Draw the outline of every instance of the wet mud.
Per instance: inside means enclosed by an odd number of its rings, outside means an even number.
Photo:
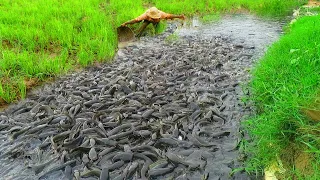
[[[277,39],[281,31],[281,23],[264,21],[251,16],[241,15],[239,16],[228,16],[216,23],[204,25],[178,27],[176,23],[170,23],[165,33],[154,37],[142,37],[139,41],[128,44],[120,48],[113,62],[88,68],[84,71],[71,74],[30,93],[27,99],[12,105],[0,113],[0,176],[6,179],[178,179],[251,179],[245,172],[238,172],[231,175],[232,170],[241,167],[241,160],[238,148],[241,136],[239,122],[253,110],[240,101],[243,94],[241,86],[249,79],[248,71],[252,65],[263,53],[268,45]],[[167,40],[174,31],[179,37],[173,41]]]

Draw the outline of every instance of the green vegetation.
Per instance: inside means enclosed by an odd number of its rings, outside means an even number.
[[[212,22],[220,20],[221,17],[219,13],[217,13],[213,14],[203,15],[200,21],[204,23]]]
[[[105,9],[107,4],[100,0],[69,1],[53,0],[33,1],[29,0],[25,1],[14,1],[6,0],[1,2],[0,7],[0,36],[1,40],[0,47],[1,54],[0,59],[0,80],[1,88],[0,95],[6,102],[10,102],[14,100],[18,97],[24,97],[26,90],[24,83],[32,78],[43,80],[61,73],[76,67],[77,64],[83,65],[87,65],[95,61],[102,61],[113,56],[116,46],[116,36],[113,25],[109,22],[112,17],[112,12]]]
[[[165,42],[168,43],[173,43],[179,40],[179,36],[175,33],[172,34],[166,37]]]
[[[305,15],[319,14],[320,12],[320,7],[314,7],[312,8],[300,8],[300,14]]]
[[[158,23],[157,27],[155,29],[155,34],[160,34],[158,33],[164,32],[167,27],[167,24],[163,22],[159,22],[161,23]]]
[[[203,14],[207,14],[211,12],[234,12],[246,10],[262,15],[282,16],[288,14],[288,12],[291,12],[292,8],[307,2],[307,0],[198,0],[200,1],[188,0],[179,1],[177,0],[174,1],[170,0],[148,0],[153,4],[160,9],[181,14],[192,15],[195,13]]]
[[[274,163],[274,160],[280,159],[286,168],[285,178],[294,179],[319,179],[320,175],[320,125],[319,121],[311,120],[311,116],[306,116],[305,110],[312,110],[319,113],[320,107],[319,99],[320,75],[320,15],[317,16],[303,17],[299,19],[289,27],[285,35],[269,49],[265,56],[261,59],[252,72],[253,79],[250,83],[252,94],[251,99],[254,103],[257,109],[258,115],[252,118],[245,123],[246,128],[249,132],[253,141],[246,149],[254,158],[250,159],[246,168],[248,171],[257,170],[261,170]],[[304,158],[300,162],[297,160],[302,154]],[[319,120],[320,116],[317,113],[314,117]]]
[[[28,86],[24,85],[30,81],[40,82],[47,79],[80,67],[89,65],[96,61],[100,62],[110,60],[113,56],[117,47],[117,42],[116,29],[120,24],[137,16],[144,12],[146,8],[155,5],[160,9],[167,12],[178,14],[182,13],[190,16],[196,13],[201,14],[206,14],[210,12],[232,12],[244,8],[251,10],[260,14],[284,15],[291,11],[292,8],[306,1],[304,0],[288,0],[284,1],[274,0],[257,0],[253,1],[241,0],[217,0],[213,1],[203,0],[198,1],[188,0],[181,1],[179,0],[150,0],[146,2],[139,0],[135,1],[121,0],[76,0],[72,1],[52,0],[33,1],[33,0],[4,0],[0,2],[0,50],[1,54],[0,59],[0,105],[4,101],[8,103],[25,96]],[[163,25],[155,31],[163,29]]]
[[[142,32],[141,36],[153,36],[157,34],[161,34],[160,33],[164,32],[167,26],[168,25],[164,22],[161,22],[159,23],[155,26],[151,24],[147,26],[145,30]],[[139,28],[140,27],[136,25],[132,25],[134,30],[137,35]]]

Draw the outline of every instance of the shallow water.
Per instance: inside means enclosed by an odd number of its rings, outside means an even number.
[[[260,18],[250,15],[239,14],[237,15],[228,15],[224,16],[218,21],[208,24],[203,24],[197,19],[193,19],[192,23],[190,24],[187,23],[178,29],[177,33],[182,36],[194,35],[195,34],[201,34],[202,37],[209,38],[215,36],[221,36],[231,38],[235,44],[239,44],[244,43],[244,44],[253,48],[258,48],[259,50],[264,49],[269,45],[279,38],[282,32],[283,22],[274,21]]]
[[[42,103],[39,99],[52,94],[56,95],[58,107],[54,107],[54,115],[60,115],[63,103],[73,101],[69,90],[77,88],[83,81],[82,77],[90,79],[95,86],[109,81],[108,71],[119,71],[118,73],[126,72],[132,68],[144,67],[138,71],[141,79],[157,71],[154,67],[166,66],[165,62],[169,63],[176,63],[172,72],[167,72],[163,76],[167,78],[184,75],[179,70],[181,64],[188,63],[194,68],[186,79],[179,87],[187,86],[186,95],[198,97],[196,88],[201,86],[205,88],[217,89],[217,96],[227,93],[222,104],[214,105],[222,109],[220,114],[228,120],[217,128],[215,123],[207,127],[218,132],[227,131],[231,134],[214,139],[204,138],[209,141],[220,144],[218,149],[205,147],[191,147],[195,150],[203,150],[211,154],[207,159],[205,168],[200,171],[190,171],[179,166],[175,172],[182,174],[178,177],[182,179],[184,174],[191,179],[201,179],[202,174],[209,173],[209,179],[249,179],[248,175],[243,172],[231,177],[229,175],[233,168],[241,167],[241,161],[239,161],[239,153],[236,147],[240,139],[239,124],[241,119],[252,112],[250,107],[246,107],[240,100],[243,93],[239,84],[246,83],[249,77],[248,70],[253,64],[265,51],[267,46],[278,39],[281,33],[281,23],[263,20],[249,15],[231,15],[223,17],[220,21],[204,25],[194,18],[191,26],[181,26],[172,22],[166,32],[156,37],[143,37],[138,41],[121,44],[113,65],[104,65],[87,69],[82,72],[64,77],[57,82],[34,91],[26,100],[12,105],[6,110],[0,113],[0,122],[4,124],[14,124],[15,121],[26,124],[32,122],[32,118],[27,116],[29,112],[20,115],[15,113],[19,107],[28,107],[27,102],[33,100]],[[36,164],[42,164],[53,158],[53,162],[45,166],[43,170],[45,172],[59,164],[61,152],[57,158],[53,150],[38,152],[37,148],[42,142],[35,136],[24,139],[20,137],[15,141],[9,141],[10,137],[4,131],[0,131],[0,170],[0,176],[4,179],[37,179],[42,173],[36,175],[32,169],[26,167]],[[46,179],[65,179],[63,171],[57,171],[49,175]],[[214,82],[202,80],[195,82],[196,76],[210,78],[210,73],[215,77],[222,77]],[[165,42],[167,37],[175,31],[179,37],[178,41]],[[13,155],[8,157],[3,153],[22,142],[23,146],[12,149]],[[72,170],[82,170],[81,160],[77,159],[78,163]],[[164,150],[176,152],[182,150],[178,148],[168,148]],[[199,160],[199,154],[195,153],[191,157]],[[205,100],[200,94],[197,102]],[[170,177],[172,174],[158,178]],[[92,95],[92,100],[98,97]]]

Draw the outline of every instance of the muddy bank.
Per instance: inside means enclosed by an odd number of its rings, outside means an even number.
[[[24,100],[0,113],[1,131],[0,159],[1,176],[10,179],[73,179],[96,179],[101,178],[122,179],[248,179],[248,175],[241,171],[230,177],[231,170],[240,166],[238,146],[240,136],[239,131],[240,120],[251,111],[240,100],[242,95],[241,84],[248,80],[248,70],[252,64],[263,52],[266,46],[278,38],[280,30],[279,23],[262,21],[250,16],[226,16],[219,23],[188,28],[178,28],[173,22],[164,34],[154,37],[143,37],[139,41],[120,49],[113,63],[98,66],[61,78],[58,82],[48,85],[32,93]],[[179,37],[173,41],[167,41],[167,37],[176,31]]]

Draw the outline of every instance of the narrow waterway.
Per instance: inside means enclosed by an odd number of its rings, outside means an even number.
[[[241,167],[242,163],[239,152],[240,130],[240,121],[253,110],[241,102],[242,87],[249,79],[249,69],[263,54],[268,46],[279,38],[282,26],[280,22],[264,20],[248,15],[227,15],[219,21],[203,25],[195,19],[191,24],[181,26],[177,23],[171,22],[163,34],[152,37],[143,37],[139,40],[122,46],[112,63],[98,65],[76,73],[71,74],[30,93],[27,99],[12,105],[0,113],[0,176],[4,179],[96,179],[100,177],[114,179],[223,179],[251,179],[245,172],[238,172],[230,176],[232,170]]]

